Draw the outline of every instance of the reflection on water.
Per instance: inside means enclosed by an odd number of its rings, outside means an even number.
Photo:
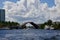
[[[0,40],[60,40],[60,31],[58,30],[45,30],[33,29],[22,29],[18,30],[0,30]]]

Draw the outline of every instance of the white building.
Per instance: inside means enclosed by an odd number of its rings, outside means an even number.
[[[53,29],[54,29],[54,27],[46,25],[45,24],[45,29],[50,29],[48,30]]]

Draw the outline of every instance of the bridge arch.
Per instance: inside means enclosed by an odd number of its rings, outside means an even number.
[[[39,28],[39,26],[33,22],[28,22],[24,23],[21,27],[23,28],[21,29],[27,28],[26,25],[26,24],[31,23],[29,24],[33,25],[34,28],[37,29]]]

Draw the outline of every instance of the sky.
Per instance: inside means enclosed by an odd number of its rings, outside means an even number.
[[[0,5],[1,9],[3,6],[3,2],[7,1],[16,2],[20,0],[0,0]]]
[[[60,21],[60,11],[59,13],[60,7],[60,1],[58,0],[0,0],[0,9],[5,9],[6,13],[6,21],[12,21],[21,23],[25,22],[30,21],[37,23],[41,23],[45,22],[50,19],[54,21]]]
[[[48,6],[51,7],[55,5],[54,0],[40,0],[42,4],[43,3],[48,3]],[[15,3],[20,0],[0,0],[0,8],[4,7],[3,6],[3,2],[8,1],[15,2]]]
[[[41,3],[47,3],[49,7],[51,7],[55,5],[54,0],[41,0]]]

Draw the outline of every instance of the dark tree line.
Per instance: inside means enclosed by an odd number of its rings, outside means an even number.
[[[0,21],[0,28],[7,27],[16,26],[20,25],[20,24],[16,22],[12,22],[8,21],[7,23],[7,21],[3,22],[5,21]]]
[[[48,21],[42,24],[38,24],[40,29],[44,29],[45,27],[45,25],[52,26],[55,30],[59,30],[60,28],[60,22],[53,22],[52,20],[48,20]]]
[[[51,20],[47,20],[49,21],[42,23],[44,24],[36,24],[40,27],[37,29],[44,29],[46,24],[47,25],[50,27],[52,26],[55,30],[60,30],[60,22],[54,22]],[[6,27],[11,28],[13,27],[14,30],[14,28],[19,29],[17,28],[22,26],[20,24],[16,22],[12,22],[8,21],[9,22],[5,21],[6,22],[2,21],[2,23],[0,20],[0,28]],[[22,25],[23,25],[23,24],[22,23]],[[36,26],[36,25],[35,24],[35,26]]]

